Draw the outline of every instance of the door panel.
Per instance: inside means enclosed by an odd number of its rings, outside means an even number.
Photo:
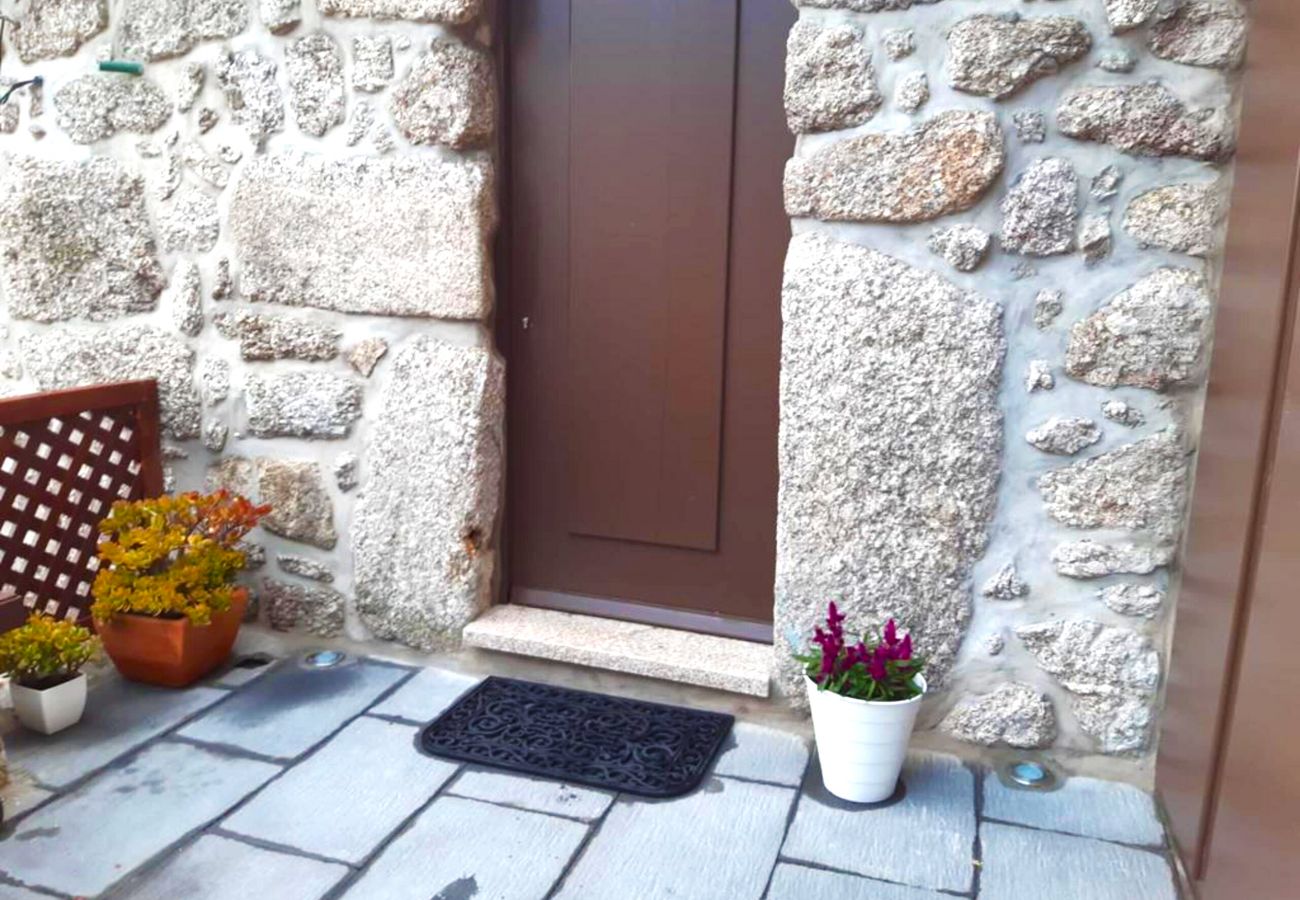
[[[568,497],[569,528],[575,534],[716,550],[728,256],[736,0],[651,3],[572,0],[570,36],[570,225]]]
[[[1240,643],[1236,656],[1239,667],[1225,725],[1225,737],[1210,830],[1205,844],[1201,886],[1203,898],[1282,897],[1300,894],[1300,769],[1300,727],[1294,713],[1294,700],[1300,696],[1300,658],[1296,651],[1296,637],[1300,632],[1300,605],[1296,601],[1296,585],[1300,583],[1300,352],[1295,315],[1296,276],[1293,269],[1289,359],[1284,360],[1284,383],[1257,544],[1256,566],[1248,605],[1240,625]]]
[[[1292,637],[1300,626],[1300,608],[1294,601],[1300,529],[1300,441],[1295,430],[1300,408],[1300,361],[1295,355],[1297,163],[1300,152],[1300,116],[1288,87],[1300,77],[1300,57],[1294,50],[1300,28],[1292,0],[1257,0],[1250,9],[1251,33],[1214,348],[1171,654],[1157,765],[1157,787],[1187,870],[1203,898],[1291,896],[1300,873],[1294,848],[1300,836],[1294,808],[1300,801],[1300,751],[1289,709],[1300,689]]]
[[[571,0],[513,0],[508,6],[508,297],[504,302],[509,385],[508,580],[512,599],[589,598],[605,614],[641,617],[629,603],[755,622],[771,622],[777,486],[776,452],[781,270],[790,229],[781,202],[781,172],[794,144],[783,123],[783,43],[796,14],[786,0]]]

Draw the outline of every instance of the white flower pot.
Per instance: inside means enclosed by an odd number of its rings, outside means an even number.
[[[11,693],[15,711],[22,724],[32,730],[45,734],[52,734],[76,724],[82,718],[87,698],[87,679],[84,673],[55,686],[40,690],[11,683]]]
[[[902,768],[913,727],[926,686],[924,678],[918,675],[915,679],[923,691],[920,695],[905,701],[892,702],[859,700],[820,690],[815,682],[805,676],[824,786],[835,796],[851,802],[868,803],[883,801],[893,795]]]

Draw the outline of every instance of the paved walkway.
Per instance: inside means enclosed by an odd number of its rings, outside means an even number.
[[[541,900],[657,900],[809,899],[935,900],[956,895],[991,900],[1164,900],[1176,897],[1162,832],[1149,798],[1135,788],[1078,778],[1054,794],[1036,795],[1005,789],[996,779],[946,756],[917,756],[908,763],[906,800],[887,809],[864,812],[827,797],[802,739],[784,733],[739,723],[730,747],[697,793],[670,801],[651,801],[430,759],[413,749],[419,727],[474,682],[463,675],[363,661],[329,671],[310,671],[287,659],[262,670],[234,670],[208,684],[177,693],[104,678],[93,690],[86,721],[53,739],[18,732],[8,738],[11,766],[27,770],[40,786],[35,805],[5,829],[0,845],[0,900],[97,896],[138,900],[323,900]]]

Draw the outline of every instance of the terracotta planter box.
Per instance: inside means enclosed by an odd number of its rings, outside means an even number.
[[[167,619],[131,614],[121,614],[106,622],[95,623],[105,651],[121,674],[130,680],[171,687],[185,687],[215,670],[229,657],[248,603],[248,590],[239,587],[235,592],[231,608],[223,613],[215,614],[208,626],[195,626],[186,618]]]

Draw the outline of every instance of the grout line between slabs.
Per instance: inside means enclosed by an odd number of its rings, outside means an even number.
[[[0,874],[0,888],[7,887],[15,887],[43,897],[57,898],[57,900],[79,900],[70,895],[64,894],[45,887],[26,884],[19,882],[4,875]]]
[[[558,894],[571,874],[584,856],[614,809],[623,797],[623,793],[616,793],[611,802],[596,820],[588,824],[587,832],[562,870],[555,882],[545,896],[544,900],[553,900]]]
[[[491,800],[480,797],[458,793],[449,789],[445,793],[448,797],[480,803],[514,811],[525,812],[576,823],[588,826],[599,820],[600,816],[586,819],[533,808],[503,801]],[[467,767],[462,767],[458,775],[467,771]],[[614,803],[611,799],[610,807]]]
[[[927,891],[945,896],[967,898],[973,896],[968,892],[954,891],[950,889],[919,886],[847,869],[839,868],[811,860],[802,859],[781,854],[778,858],[777,862],[835,874],[849,876],[869,882],[907,888],[914,891]]]
[[[1031,831],[1103,843],[1162,856],[1169,856],[1168,847],[1164,845],[1150,845],[1138,844],[1074,832],[1070,832],[1024,823],[991,817],[982,817],[979,822]]]
[[[750,784],[788,789],[798,793],[802,793],[801,782],[794,784],[747,776],[732,774],[721,774],[711,771],[704,776]]]
[[[359,869],[361,864],[317,853],[272,840],[261,838],[224,828],[218,823],[210,827],[203,834],[219,837],[261,849],[298,857],[318,862],[341,866],[351,871]]]
[[[797,785],[794,786],[794,795],[787,813],[786,820],[776,854],[769,871],[761,897],[768,898],[775,872],[781,861],[782,853],[799,806],[803,798],[803,785],[809,775],[813,757],[813,751],[809,750],[803,769],[802,775]]]
[[[984,795],[984,780],[990,774],[981,767],[976,767],[971,770],[973,775],[974,798],[973,796],[974,834],[972,849],[972,866],[971,895],[974,899],[979,897],[984,862],[983,858],[982,831]]]
[[[351,868],[350,874],[341,879],[321,900],[334,900],[348,891],[365,875],[376,860],[394,843],[414,827],[416,820],[426,812],[439,799],[445,796],[447,788],[460,774],[465,766],[458,766],[429,798],[408,816],[369,852],[360,864]]]

